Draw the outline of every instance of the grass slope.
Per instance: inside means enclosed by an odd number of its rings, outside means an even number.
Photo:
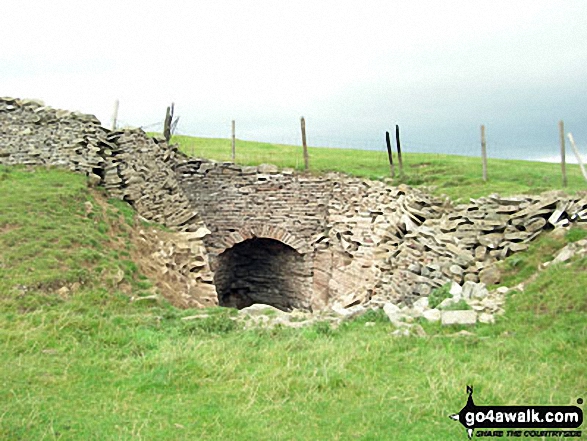
[[[445,194],[454,199],[467,199],[498,192],[503,195],[522,194],[535,194],[543,191],[563,188],[559,164],[493,159],[488,159],[488,183],[482,181],[482,167],[480,158],[450,155],[410,153],[408,145],[403,155],[405,176],[396,179],[396,183],[404,182],[411,185],[424,185],[433,187],[436,194]],[[309,147],[310,167],[314,172],[337,171],[357,176],[379,179],[389,176],[390,170],[386,152],[350,149]],[[257,142],[236,140],[236,159],[238,163],[249,165],[264,163],[272,163],[280,166],[302,169],[304,164],[301,147]],[[231,160],[231,141],[227,139],[174,136],[172,142],[177,143],[182,151],[191,156],[227,161]],[[569,191],[587,190],[587,185],[577,165],[567,165],[568,187]]]
[[[509,296],[506,314],[494,325],[475,325],[469,338],[451,336],[457,329],[423,323],[429,337],[393,338],[393,327],[382,313],[372,312],[335,330],[321,323],[309,329],[241,330],[230,318],[231,310],[211,309],[209,318],[188,322],[180,319],[195,312],[176,309],[165,303],[130,302],[124,291],[139,292],[146,282],[126,259],[133,250],[124,246],[129,214],[122,204],[108,205],[87,215],[85,201],[99,207],[103,202],[86,188],[83,177],[56,170],[0,169],[0,438],[8,440],[56,439],[69,440],[194,440],[433,440],[466,439],[463,427],[446,417],[465,405],[465,385],[474,384],[477,404],[574,404],[587,390],[584,362],[587,358],[587,303],[584,288],[587,284],[587,259],[574,259],[570,265],[549,265],[526,290]],[[573,230],[564,237],[543,237],[521,258],[506,260],[505,269],[510,283],[536,272],[536,264],[552,257],[554,249],[585,236],[584,230]],[[54,292],[61,285],[79,282],[79,287],[65,298]],[[123,270],[126,289],[109,278],[110,273]]]

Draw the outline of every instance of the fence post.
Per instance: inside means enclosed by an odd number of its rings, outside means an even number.
[[[235,139],[235,120],[232,120],[232,162],[234,163],[236,162],[235,158],[236,158]]]
[[[112,131],[116,130],[117,123],[117,119],[119,107],[119,101],[118,99],[115,101],[114,108],[112,119]]]
[[[390,173],[392,178],[395,178],[395,172],[393,162],[391,145],[389,132],[387,130],[386,133],[386,143],[388,155],[388,159],[390,164]]]
[[[483,181],[486,182],[487,180],[487,156],[486,145],[485,126],[481,124],[481,148],[482,152],[483,172]]]
[[[170,107],[167,107],[166,114],[164,122],[164,137],[168,143],[169,143],[171,136],[171,123],[173,118],[174,108],[174,103],[172,103]]]
[[[587,180],[587,173],[584,166],[582,158],[575,144],[574,138],[573,137],[571,133],[567,133],[569,134],[567,135],[578,162],[583,175],[586,180]]]
[[[566,161],[565,154],[565,144],[564,127],[564,123],[561,119],[559,122],[559,133],[560,143],[561,163],[561,167],[563,183],[563,187],[567,187]]]
[[[305,170],[309,170],[309,159],[307,147],[306,135],[305,120],[305,119],[302,115],[301,119],[301,123],[302,141],[303,146],[304,166]]]
[[[399,166],[400,170],[400,174],[403,174],[403,163],[401,150],[400,137],[400,132],[399,125],[396,124],[396,144],[398,155]]]

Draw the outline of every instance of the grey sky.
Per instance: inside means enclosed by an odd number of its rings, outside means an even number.
[[[305,1],[110,1],[97,2],[4,0],[0,5],[0,95],[43,99],[50,106],[94,113],[108,126],[114,101],[120,98],[120,121],[139,126],[161,121],[167,104],[174,101],[180,118],[179,132],[193,135],[228,137],[231,119],[236,119],[239,138],[294,143],[299,142],[299,116],[306,116],[310,145],[382,148],[383,132],[400,123],[406,150],[477,154],[480,123],[486,124],[491,155],[532,159],[557,155],[557,121],[563,119],[583,151],[587,151],[587,2],[582,0],[548,1]]]

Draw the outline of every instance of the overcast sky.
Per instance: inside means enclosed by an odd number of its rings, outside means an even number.
[[[116,98],[120,100],[119,120],[128,125],[146,126],[163,120],[166,105],[174,101],[180,120],[178,132],[200,136],[229,137],[231,119],[236,119],[238,138],[299,144],[299,117],[306,116],[309,145],[384,148],[384,132],[400,124],[406,150],[474,154],[479,151],[479,125],[486,124],[490,156],[529,158],[556,157],[558,150],[557,121],[562,118],[583,151],[587,151],[587,0],[430,1],[289,1],[131,1],[1,0],[0,5],[0,95],[43,99],[47,105],[94,114],[108,127]]]

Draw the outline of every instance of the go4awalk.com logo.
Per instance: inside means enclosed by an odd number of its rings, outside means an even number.
[[[470,440],[475,432],[475,437],[529,437],[533,438],[548,437],[554,437],[577,438],[581,437],[581,431],[577,430],[583,422],[583,410],[576,406],[476,406],[473,400],[473,386],[467,386],[468,401],[459,413],[449,415],[452,420],[459,421],[466,429]],[[576,403],[583,404],[583,400],[579,398]]]

